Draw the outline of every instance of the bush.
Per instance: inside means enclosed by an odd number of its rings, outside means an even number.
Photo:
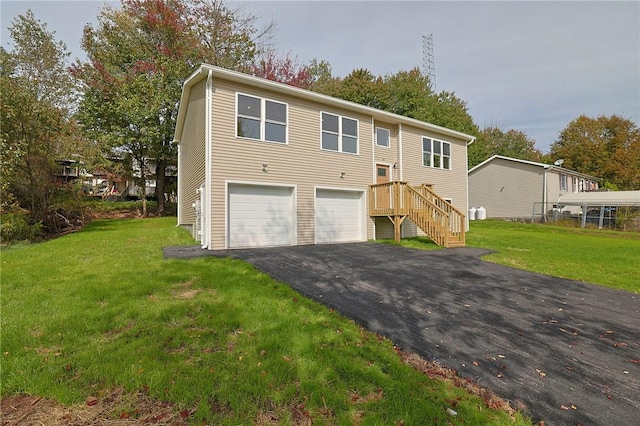
[[[32,224],[27,213],[24,211],[16,211],[1,215],[0,222],[0,240],[3,245],[27,240],[32,241],[41,236],[42,231],[42,227],[41,223]]]

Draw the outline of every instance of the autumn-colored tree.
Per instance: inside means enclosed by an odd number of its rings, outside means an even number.
[[[25,15],[20,15],[13,20],[9,30],[14,47],[10,53],[0,46],[0,87],[2,98],[0,111],[1,131],[0,154],[2,158],[0,174],[0,197],[2,212],[6,213],[16,206],[26,210],[32,223],[41,223],[47,229],[55,232],[55,222],[49,221],[54,197],[60,194],[62,188],[56,183],[57,160],[72,158],[72,154],[81,153],[82,145],[76,127],[70,117],[70,110],[73,106],[75,92],[73,82],[66,68],[69,54],[64,43],[55,41],[53,32],[48,32],[45,24],[36,19],[30,9]]]
[[[252,67],[252,75],[283,83],[293,86],[305,89],[309,89],[313,83],[313,77],[309,67],[299,64],[297,60],[292,58],[290,53],[279,55],[274,51],[270,50],[263,55]]]
[[[538,162],[543,160],[543,153],[535,147],[535,141],[527,136],[524,132],[511,129],[506,132],[497,127],[491,126],[485,128],[479,132],[477,139],[469,148],[468,153],[468,157],[469,169],[494,155],[501,155],[513,158]]]
[[[550,154],[553,158],[564,159],[563,166],[584,173],[603,178],[607,184],[622,190],[640,190],[640,129],[633,121],[616,115],[591,118],[583,115],[572,121],[561,132],[558,139],[551,145]]]
[[[253,27],[255,17],[245,15],[218,0],[122,0],[121,9],[106,7],[100,12],[98,27],[85,26],[82,42],[88,61],[74,64],[72,72],[83,84],[84,95],[79,112],[80,121],[88,134],[109,149],[117,147],[129,154],[137,165],[140,186],[145,189],[148,172],[146,163],[152,158],[156,163],[155,177],[158,206],[157,214],[161,214],[164,208],[165,177],[167,166],[176,162],[177,149],[172,140],[183,81],[202,62],[250,73],[256,55],[260,53],[258,42],[270,32],[270,26],[260,32]],[[146,199],[143,189],[142,198]]]

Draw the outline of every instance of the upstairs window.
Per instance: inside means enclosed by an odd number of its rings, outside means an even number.
[[[283,103],[247,95],[237,94],[237,136],[245,138],[282,143],[286,143],[287,139],[287,105]]]
[[[358,152],[358,120],[327,113],[322,113],[322,126],[321,149],[326,150],[357,154]]]
[[[390,130],[385,128],[376,127],[376,145],[382,147],[389,147],[390,145]]]
[[[423,165],[429,167],[450,170],[451,168],[451,148],[450,143],[437,140],[425,137],[423,137],[423,145],[422,149],[423,157]]]
[[[567,191],[567,175],[563,174],[560,174],[560,190],[563,191]]]

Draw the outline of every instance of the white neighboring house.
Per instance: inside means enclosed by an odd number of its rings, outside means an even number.
[[[485,207],[488,218],[506,218],[531,220],[547,218],[548,214],[553,214],[561,198],[564,194],[598,191],[602,179],[561,167],[561,163],[553,165],[507,157],[499,155],[494,155],[468,171],[469,193],[469,207]]]

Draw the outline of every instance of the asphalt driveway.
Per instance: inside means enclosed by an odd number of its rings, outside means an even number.
[[[194,247],[165,248],[165,257],[228,256],[245,260],[277,280],[287,283],[302,294],[333,308],[372,331],[386,336],[403,349],[437,361],[512,401],[512,405],[529,413],[536,421],[543,420],[549,425],[640,425],[640,295],[518,270],[482,261],[479,257],[489,251],[469,248],[460,248],[428,252],[373,243],[283,247],[210,252]]]

